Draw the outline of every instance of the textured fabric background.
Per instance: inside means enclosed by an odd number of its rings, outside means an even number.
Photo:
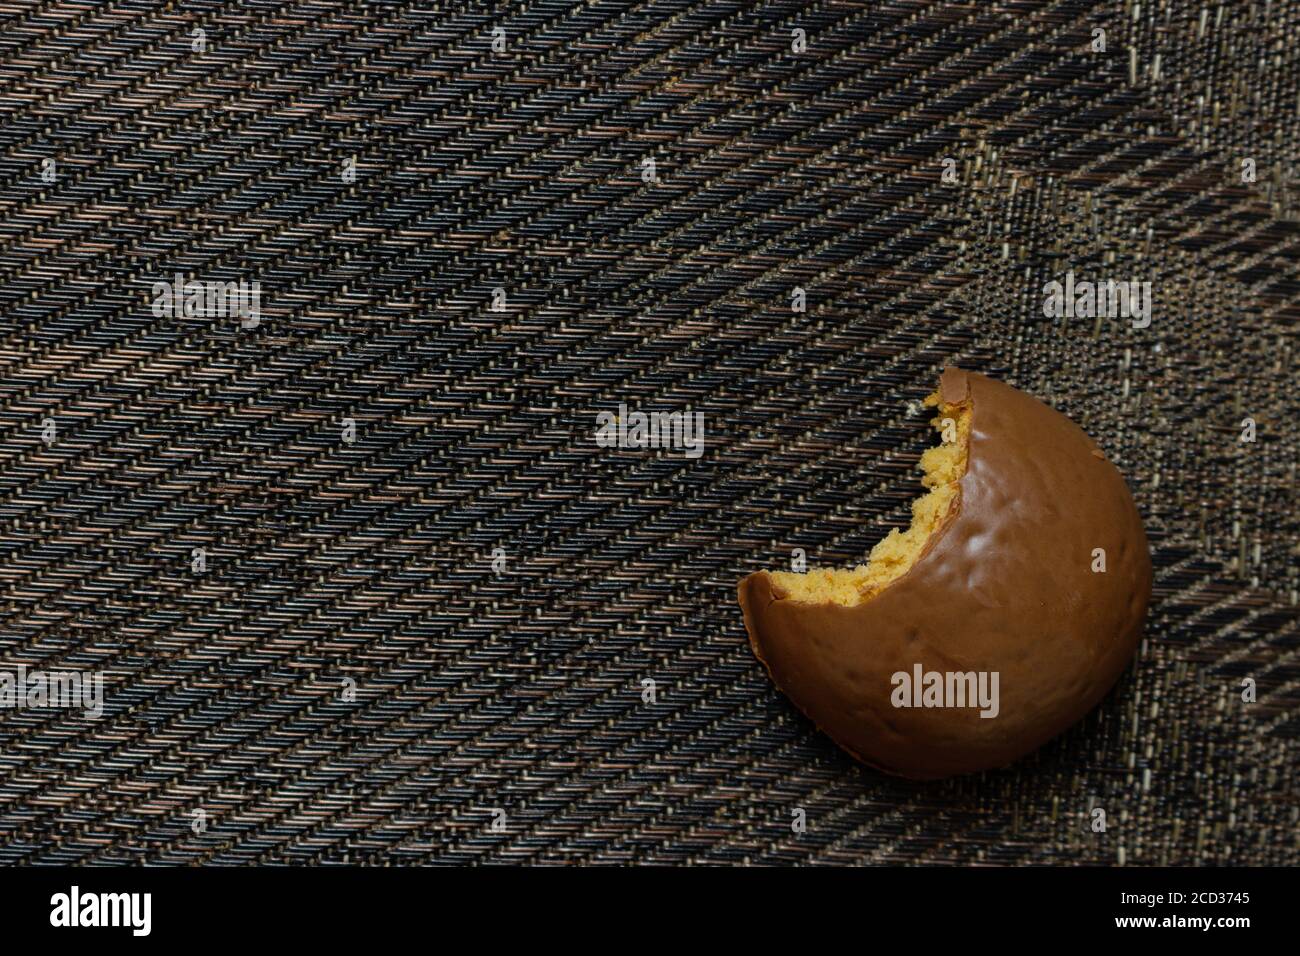
[[[0,711],[0,863],[309,863],[541,862],[1294,864],[1300,861],[1297,508],[1300,3],[1120,2],[517,3],[0,1],[0,665],[104,672],[104,718],[57,710]],[[948,361],[1004,378],[1075,417],[1120,464],[1146,517],[1158,572],[1147,634],[1133,667],[1102,706],[1071,732],[1010,769],[929,785],[900,782],[853,765],[772,688],[748,649],[733,591],[739,576],[805,549],[813,562],[849,564],[907,516],[931,430],[915,404]],[[1079,277],[1151,280],[1156,303],[1151,325],[1042,317],[1042,284],[1071,270]],[[705,413],[705,455],[597,448],[595,414],[619,406]],[[262,282],[262,322],[153,316],[149,285],[173,275]],[[1107,832],[1089,830],[1093,806],[1107,810]],[[1258,702],[1241,702],[1242,677],[1257,681]],[[642,680],[657,681],[658,703],[642,703]]]

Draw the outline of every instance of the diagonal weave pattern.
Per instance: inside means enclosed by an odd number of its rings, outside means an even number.
[[[684,0],[490,3],[0,1],[0,665],[104,673],[104,717],[67,710],[0,711],[0,863],[847,862],[1300,863],[1295,351],[1300,3],[1286,2],[743,3]],[[1157,570],[1155,602],[1137,662],[1105,704],[1067,735],[1010,769],[925,786],[893,780],[852,765],[772,689],[748,650],[733,593],[738,576],[804,549],[815,563],[850,563],[907,516],[929,427],[915,407],[947,360],[1006,379],[1073,415],[1120,463],[1147,518]],[[1042,317],[1042,283],[1065,273],[1153,282],[1152,325]],[[597,448],[595,415],[620,406],[705,413],[705,455]],[[262,283],[262,322],[154,316],[149,287],[174,275]],[[1107,832],[1089,829],[1093,806],[1107,810]],[[1258,701],[1241,702],[1241,678],[1257,681]],[[1249,415],[1259,440],[1239,441]]]

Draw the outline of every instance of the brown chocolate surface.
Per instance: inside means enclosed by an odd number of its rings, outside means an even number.
[[[1004,765],[1033,750],[1077,721],[1100,701],[1131,659],[1144,621],[1153,577],[1143,525],[1122,476],[1080,427],[1036,399],[982,375],[949,368],[941,377],[941,396],[950,401],[971,397],[972,413],[968,464],[955,504],[913,568],[874,597],[855,607],[801,603],[783,598],[767,571],[750,574],[737,587],[752,646],[774,681],[823,731],[862,762],[904,777],[931,779]],[[980,718],[978,708],[895,708],[891,703],[894,672],[911,672],[917,663],[927,672],[998,671],[1000,708],[996,718]],[[1095,548],[1106,550],[1106,572],[1092,571]]]

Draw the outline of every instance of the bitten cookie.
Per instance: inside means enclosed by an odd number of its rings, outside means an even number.
[[[891,533],[873,549],[869,562],[854,569],[754,573],[741,580],[737,591],[753,649],[781,690],[830,737],[860,761],[892,774],[928,780],[1005,765],[1038,747],[1076,722],[1100,701],[1132,658],[1144,621],[1152,583],[1150,556],[1142,522],[1123,478],[1093,441],[1070,420],[1027,394],[981,375],[949,367],[927,403],[935,407],[944,442],[921,458],[928,492],[915,503],[912,527]]]

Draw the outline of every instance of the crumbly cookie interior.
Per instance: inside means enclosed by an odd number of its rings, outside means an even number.
[[[929,539],[940,529],[959,496],[959,483],[967,468],[971,407],[969,399],[959,404],[944,403],[936,392],[927,398],[925,404],[936,408],[938,413],[932,422],[945,441],[923,453],[920,461],[926,493],[913,503],[911,525],[905,530],[894,529],[871,549],[867,563],[851,569],[814,568],[805,573],[787,572],[770,572],[777,591],[787,599],[799,602],[855,606],[871,598],[909,570],[921,556]]]

